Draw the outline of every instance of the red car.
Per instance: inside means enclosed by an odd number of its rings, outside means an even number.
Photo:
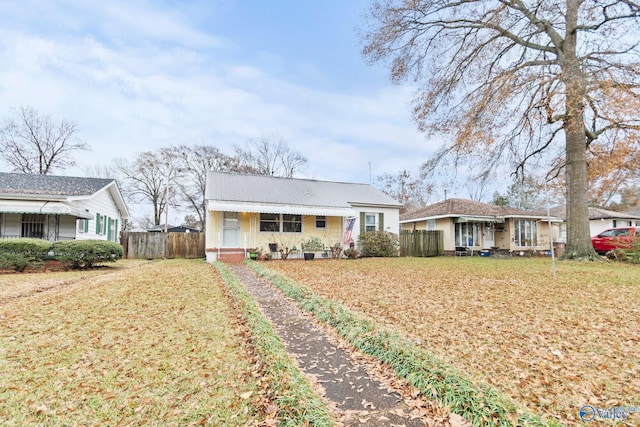
[[[640,227],[622,227],[618,228],[613,228],[605,230],[592,238],[592,244],[597,253],[603,254],[607,252],[618,248],[627,249],[632,248],[634,244],[640,246]]]

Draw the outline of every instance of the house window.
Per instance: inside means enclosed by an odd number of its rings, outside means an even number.
[[[77,232],[79,233],[83,233],[87,232],[88,226],[88,220],[84,219],[78,219],[77,224]]]
[[[468,247],[479,246],[479,223],[455,223],[455,246],[464,247]]]
[[[24,214],[22,217],[22,237],[37,238],[44,238],[44,215],[32,214]]]
[[[427,220],[427,230],[436,230],[436,220],[434,219],[429,219],[431,220]]]
[[[613,227],[629,227],[633,225],[632,222],[633,221],[621,220],[613,220]]]
[[[116,241],[116,220],[112,219],[110,221],[110,240]]]
[[[106,221],[107,223],[107,218],[104,214],[102,217],[101,215],[100,228],[99,232],[98,234],[102,235],[106,234],[107,226]]]
[[[325,229],[326,227],[326,216],[316,216],[315,227],[318,229]]]
[[[300,215],[282,214],[282,232],[300,233],[302,228],[302,216]]]
[[[378,215],[376,214],[365,214],[365,232],[371,231],[375,231],[378,229],[377,222]]]
[[[302,229],[302,215],[284,214],[278,214],[260,213],[260,232],[276,232],[297,233],[301,233]]]
[[[280,232],[280,214],[260,213],[260,232]]]
[[[535,246],[537,243],[537,224],[535,220],[514,220],[514,246],[524,247],[531,246]]]

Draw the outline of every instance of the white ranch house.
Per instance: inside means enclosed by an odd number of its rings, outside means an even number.
[[[116,181],[111,179],[8,173],[0,173],[0,238],[15,238],[24,237],[45,239],[51,241],[78,239],[83,240],[94,239],[118,242],[120,232],[124,220],[128,219],[129,213]]]

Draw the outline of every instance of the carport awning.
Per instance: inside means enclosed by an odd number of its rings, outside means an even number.
[[[505,221],[504,217],[498,217],[494,216],[492,217],[470,216],[460,217],[454,218],[454,223],[462,223],[475,222],[496,223],[504,223]]]
[[[320,216],[334,216],[343,217],[356,216],[356,211],[350,208],[334,207],[309,206],[289,205],[256,204],[231,203],[217,202],[208,204],[208,211],[240,212],[259,213],[286,214]]]
[[[0,213],[7,213],[32,214],[44,214],[67,215],[87,219],[91,219],[94,217],[86,210],[71,206],[63,202],[49,201],[34,201],[12,200],[0,200]]]

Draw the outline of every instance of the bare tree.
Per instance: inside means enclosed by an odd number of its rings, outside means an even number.
[[[291,148],[283,138],[275,135],[267,135],[263,134],[260,138],[249,140],[244,148],[237,146],[235,148],[235,156],[239,161],[241,166],[245,171],[265,175],[270,175],[291,178],[305,166],[309,162],[306,158]]]
[[[175,197],[175,187],[169,184],[174,180],[177,170],[173,158],[166,156],[162,153],[148,151],[139,154],[136,159],[130,162],[122,159],[115,160],[115,166],[124,178],[124,192],[131,200],[139,202],[145,201],[150,202],[153,208],[153,225],[160,225],[163,214],[167,208],[167,204],[171,204]]]
[[[565,259],[597,259],[590,240],[588,217],[587,151],[599,144],[598,138],[606,134],[610,140],[635,141],[628,136],[640,130],[639,106],[640,68],[637,32],[640,6],[633,1],[603,0],[458,0],[387,0],[377,2],[371,9],[370,17],[373,27],[365,36],[364,55],[372,62],[389,60],[392,80],[396,82],[411,77],[422,84],[414,105],[414,116],[421,130],[452,134],[451,142],[439,153],[464,157],[473,156],[487,167],[495,166],[508,157],[519,168],[542,153],[550,152],[560,160],[566,177],[567,218],[568,226]]]
[[[77,129],[74,122],[64,120],[56,121],[50,117],[39,113],[30,107],[23,106],[15,111],[17,116],[15,119],[5,119],[0,129],[0,157],[17,172],[46,175],[56,170],[62,170],[76,164],[71,155],[78,151],[90,149],[87,144],[74,137]]]
[[[378,188],[383,192],[396,200],[403,205],[402,211],[404,211],[419,207],[425,206],[433,190],[433,185],[427,182],[423,176],[414,177],[411,172],[404,170],[395,175],[386,173],[377,177]]]
[[[178,191],[178,197],[196,212],[198,222],[204,230],[206,221],[206,212],[205,195],[207,175],[208,171],[220,171],[239,172],[243,171],[239,160],[234,157],[226,155],[214,146],[201,144],[192,146],[182,145],[169,147],[162,150],[163,156],[172,159],[176,171],[174,183]]]

